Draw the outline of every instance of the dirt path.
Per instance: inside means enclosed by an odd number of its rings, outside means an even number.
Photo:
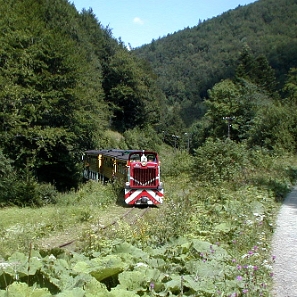
[[[283,204],[278,215],[276,231],[273,238],[272,247],[272,252],[275,257],[275,262],[273,267],[274,279],[274,283],[273,296],[278,297],[297,297],[297,186],[295,186],[292,192],[288,195]]]

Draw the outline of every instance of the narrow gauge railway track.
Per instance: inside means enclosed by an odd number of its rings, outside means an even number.
[[[135,207],[130,208],[125,212],[121,215],[119,216],[111,222],[105,225],[99,226],[97,231],[95,232],[99,232],[107,229],[117,224],[122,221],[127,223],[129,225],[133,225],[148,212],[152,208],[148,207],[144,208],[140,208],[133,206]],[[78,238],[69,241],[65,243],[58,245],[58,248],[63,248],[68,246],[79,240]]]
[[[124,220],[126,218],[130,215],[134,216],[131,219],[131,216],[127,222],[130,226],[131,225],[135,224],[137,220],[144,216],[146,212],[147,212],[151,209],[148,207],[147,207],[143,209],[139,212],[139,208],[135,207],[132,207],[126,212],[110,223],[106,225],[101,227],[101,229],[107,229],[107,228],[116,224],[120,221]],[[138,211],[135,211],[136,210]]]

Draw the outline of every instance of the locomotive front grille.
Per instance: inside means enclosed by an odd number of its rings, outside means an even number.
[[[134,168],[133,173],[133,174],[131,177],[131,186],[134,187],[156,187],[158,186],[158,182],[156,174],[156,168],[149,168],[145,167],[147,168]]]

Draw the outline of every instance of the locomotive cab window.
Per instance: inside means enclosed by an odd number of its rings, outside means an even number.
[[[140,155],[138,154],[132,154],[130,157],[130,161],[135,162],[139,162],[140,160]]]
[[[156,156],[153,154],[148,154],[147,157],[147,161],[150,162],[156,162]]]

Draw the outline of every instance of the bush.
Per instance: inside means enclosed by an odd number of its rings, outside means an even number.
[[[56,203],[56,200],[58,193],[56,189],[52,184],[46,183],[38,183],[36,179],[33,175],[28,169],[23,173],[18,175],[19,177],[14,187],[11,191],[11,194],[8,200],[10,203],[21,207],[28,206],[35,206],[39,207],[51,203]]]
[[[162,176],[166,177],[167,176],[176,177],[180,175],[180,174],[184,174],[187,175],[190,171],[193,165],[193,157],[185,151],[178,151],[174,153],[168,153],[168,151],[165,155],[164,152],[161,157],[160,155],[161,161],[161,170]]]
[[[247,166],[248,162],[248,152],[246,147],[243,143],[238,144],[229,139],[225,140],[216,140],[208,139],[203,146],[195,150],[193,178],[203,181],[207,181],[213,183],[218,183],[218,182],[235,180],[239,178]]]
[[[51,203],[55,203],[57,192],[54,186],[50,184],[39,184],[36,180],[32,173],[28,168],[21,172],[16,172],[12,165],[12,160],[6,157],[0,149],[0,206],[2,207],[10,205],[25,206],[41,206],[45,204]]]

